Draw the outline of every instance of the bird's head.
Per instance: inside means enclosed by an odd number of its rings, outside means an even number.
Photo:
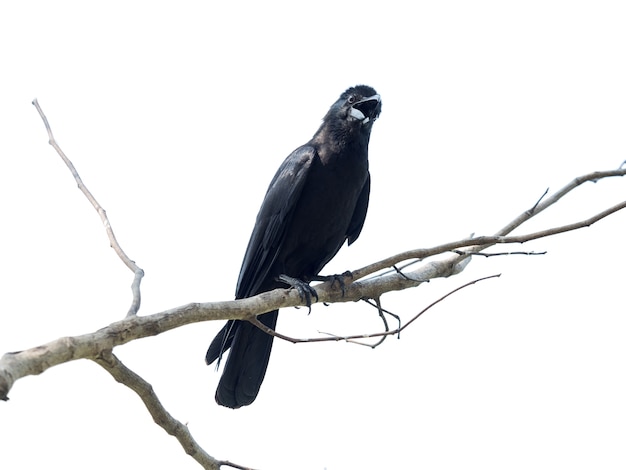
[[[377,119],[381,111],[382,103],[380,97],[373,88],[363,85],[357,85],[346,90],[332,106],[324,118],[321,126],[312,140],[319,143],[337,146],[344,146],[355,142],[368,143],[373,122]]]
[[[365,85],[357,85],[346,90],[332,107],[330,112],[334,111],[336,116],[350,125],[359,127],[369,125],[368,128],[379,117],[381,110],[382,103],[380,97],[374,89]]]

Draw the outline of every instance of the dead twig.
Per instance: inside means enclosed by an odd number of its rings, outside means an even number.
[[[532,251],[530,252],[517,251],[507,252],[488,253],[478,252],[465,252],[461,250],[451,250],[455,253],[461,255],[482,256],[486,258],[496,256],[521,255],[533,256],[534,255],[543,255],[547,254],[547,251],[537,252]]]
[[[295,338],[280,333],[266,326],[255,317],[247,319],[248,321],[268,334],[289,342],[294,344],[301,343],[312,343],[336,341],[344,341],[358,344],[373,348],[382,343],[382,340],[373,345],[357,341],[357,340],[373,338],[384,338],[384,337],[399,334],[422,315],[436,305],[457,292],[481,281],[496,278],[501,276],[501,274],[496,274],[477,279],[469,282],[449,292],[430,304],[414,316],[405,324],[393,330],[389,330],[385,321],[385,331],[381,332],[341,336],[328,333],[321,333],[328,335],[324,337],[310,338]]]
[[[35,98],[32,103],[34,105],[42,119],[49,137],[49,143],[56,151],[69,169],[78,185],[78,187],[98,213],[104,226],[112,248],[124,263],[134,274],[134,279],[131,286],[133,297],[127,316],[131,316],[136,315],[140,307],[141,301],[140,285],[144,274],[143,270],[136,265],[125,253],[117,241],[105,210],[102,207],[84,184],[75,167],[59,146],[55,139],[48,121],[44,113],[37,100]]]

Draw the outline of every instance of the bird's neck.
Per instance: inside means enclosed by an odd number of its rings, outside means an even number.
[[[347,152],[367,157],[367,153],[369,138],[369,134],[361,132],[355,129],[347,129],[340,127],[334,127],[325,122],[320,128],[313,137],[310,142],[318,151],[323,160],[322,153],[336,155]]]

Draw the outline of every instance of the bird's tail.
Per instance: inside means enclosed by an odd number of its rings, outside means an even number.
[[[213,340],[207,352],[206,359],[207,365],[221,358],[223,353],[230,347],[230,351],[215,396],[217,403],[230,408],[237,408],[251,404],[256,399],[267,369],[273,341],[273,337],[249,322],[236,320],[237,321],[229,321]],[[275,329],[278,315],[278,310],[258,316],[260,321],[271,329]]]

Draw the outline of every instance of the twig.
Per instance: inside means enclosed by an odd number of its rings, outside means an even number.
[[[554,193],[549,197],[544,199],[533,207],[532,214],[527,210],[495,234],[497,235],[506,235],[531,218],[557,202],[564,196],[583,183],[591,181],[596,181],[603,178],[621,176],[626,175],[626,169],[593,172],[573,179],[572,181]]]
[[[537,201],[533,207],[532,207],[529,211],[532,215],[539,204],[549,192],[549,188],[547,188]]]
[[[381,304],[380,297],[371,300],[369,299],[361,299],[366,303],[375,307],[378,311],[379,315],[383,320],[385,327],[385,331],[389,330],[387,322],[384,314],[388,314],[397,320],[398,324],[398,329],[402,325],[400,316],[389,311],[383,308]],[[374,304],[373,305],[372,300],[374,300]],[[378,344],[375,345],[371,347],[377,346]],[[399,340],[399,335],[398,338]],[[382,344],[382,339],[381,342]]]
[[[439,254],[452,251],[459,248],[470,246],[475,246],[484,248],[497,244],[522,243],[532,240],[567,232],[589,226],[602,219],[626,207],[626,200],[587,219],[574,223],[554,228],[518,236],[504,236],[504,232],[508,233],[525,221],[518,222],[526,213],[523,214],[493,236],[481,236],[448,243],[429,248],[425,248],[407,251],[382,260],[364,267],[352,271],[354,280],[358,280],[384,269],[391,267],[405,260],[423,259]],[[612,173],[605,176],[622,176],[626,174],[626,170],[606,172],[601,173]],[[536,207],[537,213],[546,208],[541,205]]]
[[[386,318],[385,313],[394,317],[401,326],[401,320],[399,316],[381,307],[380,298],[375,298],[373,303],[371,299],[361,299],[366,303],[376,308],[383,323],[385,332],[389,332],[389,326]],[[382,344],[387,337],[387,335],[382,335],[377,342],[372,344],[343,337],[328,332],[318,331],[320,333],[332,337],[334,341],[344,340],[347,342],[365,346],[374,349]]]
[[[402,272],[402,268],[399,268],[394,264],[392,267],[394,271],[395,272],[404,277],[405,279],[409,280],[411,279]]]
[[[295,344],[300,343],[311,343],[336,341],[343,341],[355,343],[373,348],[382,342],[382,340],[374,345],[363,343],[355,340],[383,337],[399,334],[422,315],[436,305],[457,292],[465,288],[484,280],[500,277],[502,274],[496,274],[473,280],[461,286],[454,289],[430,304],[413,317],[405,324],[393,330],[387,328],[382,332],[353,335],[340,336],[328,333],[322,333],[329,335],[325,337],[311,338],[293,338],[277,332],[263,324],[255,317],[247,320],[268,334]]]
[[[451,250],[455,253],[461,255],[482,256],[486,258],[496,256],[521,255],[533,256],[534,255],[543,255],[547,254],[547,251],[537,252],[532,251],[530,252],[517,251],[507,252],[488,253],[478,252],[465,252],[461,250]]]
[[[140,286],[144,273],[126,254],[118,243],[108,218],[105,211],[84,184],[76,169],[73,164],[65,154],[57,143],[53,135],[50,125],[37,100],[35,98],[32,103],[36,108],[43,121],[49,137],[49,143],[56,151],[68,167],[78,185],[78,187],[98,213],[107,233],[111,246],[124,263],[134,274],[134,279],[131,288],[133,295],[133,299],[129,310],[126,316],[131,316],[136,315],[140,307],[141,299]]]
[[[389,332],[389,326],[386,318],[384,312],[386,311],[382,308],[379,297],[374,299],[375,305],[374,305],[379,315],[383,322],[385,332]],[[379,341],[373,344],[374,345],[364,344],[374,349],[383,343],[387,337],[386,335],[381,337]],[[392,314],[398,321],[400,325],[401,324],[399,316]],[[364,299],[366,303],[372,305],[370,299]]]
[[[209,455],[200,447],[191,435],[187,427],[170,415],[161,403],[151,385],[141,377],[127,367],[109,350],[105,350],[93,360],[113,376],[115,380],[133,390],[141,399],[151,415],[155,423],[177,439],[187,454],[194,458],[204,469],[215,470],[220,469],[220,462]]]
[[[447,298],[459,291],[467,287],[477,283],[481,281],[499,277],[502,275],[500,274],[488,276],[471,281],[449,292],[426,307],[400,328],[398,329],[398,333],[399,333],[406,328],[423,314],[430,309]]]
[[[230,462],[226,460],[223,460],[219,461],[220,468],[222,466],[226,466],[240,470],[255,470],[249,467],[243,466]]]

